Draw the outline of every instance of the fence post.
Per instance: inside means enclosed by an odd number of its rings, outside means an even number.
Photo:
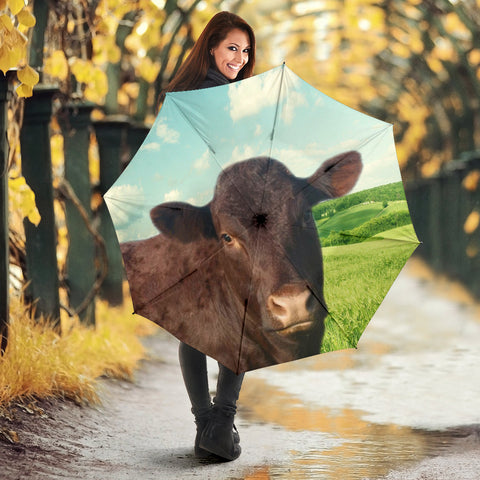
[[[42,85],[35,88],[33,96],[25,100],[24,120],[20,136],[22,163],[22,172],[27,182],[35,194],[36,204],[42,219],[37,227],[26,218],[24,224],[26,240],[26,265],[28,280],[28,284],[25,292],[27,300],[34,303],[36,317],[42,315],[47,318],[55,328],[60,329],[59,284],[56,251],[56,235],[53,196],[51,154],[49,126],[52,112],[52,98],[59,90],[50,86]]]
[[[133,122],[129,125],[127,137],[128,150],[129,150],[128,162],[132,159],[142,144],[146,137],[150,129],[145,123]]]
[[[8,102],[12,92],[12,85],[9,78],[9,72],[6,76],[0,71],[0,355],[4,353],[7,345],[8,337],[9,305],[9,233],[8,210],[8,157],[7,124]]]
[[[94,126],[99,150],[100,164],[100,183],[99,188],[102,195],[109,189],[119,176],[122,170],[122,158],[126,149],[126,139],[129,122],[123,118],[109,118],[94,122]],[[104,239],[106,250],[108,271],[100,290],[100,296],[106,300],[112,305],[120,305],[123,301],[123,293],[122,289],[124,272],[121,254],[113,224],[105,203],[103,201],[99,208],[99,215],[100,221],[99,232]]]
[[[95,105],[91,103],[67,104],[57,115],[64,139],[65,171],[64,175],[67,183],[65,195],[66,220],[69,242],[66,264],[67,277],[66,282],[70,306],[77,312],[82,322],[88,325],[95,325],[95,305],[93,291],[97,274],[95,264],[95,241],[85,222],[92,223],[91,198],[91,187],[89,169],[88,151],[90,141],[91,113]]]
[[[429,199],[429,192],[427,180],[423,179],[417,179],[405,183],[405,191],[408,205],[415,231],[421,243],[415,253],[427,260],[429,249],[431,244],[429,222],[430,224]]]
[[[462,248],[463,240],[463,222],[461,216],[462,204],[462,181],[465,175],[465,163],[454,160],[446,165],[443,171],[443,195],[442,193],[443,204],[441,210],[436,214],[441,217],[442,225],[443,250],[444,272],[463,281],[462,275],[464,259],[465,259],[465,248]]]

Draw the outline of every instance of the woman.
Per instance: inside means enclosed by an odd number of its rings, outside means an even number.
[[[204,457],[213,454],[227,460],[235,460],[242,452],[239,443],[240,439],[233,422],[238,398],[243,379],[243,374],[238,375],[220,364],[216,394],[212,404],[208,384],[206,356],[197,350],[181,342],[179,349],[180,364],[187,391],[190,399],[197,429],[195,441],[195,456]],[[255,60],[255,39],[253,31],[249,25],[237,15],[227,12],[220,12],[210,20],[176,75],[165,90],[167,92],[207,88],[225,84],[252,76]]]

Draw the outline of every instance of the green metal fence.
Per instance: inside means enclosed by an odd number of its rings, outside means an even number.
[[[476,297],[480,299],[480,226],[477,221],[480,214],[480,151],[464,153],[460,158],[451,162],[435,176],[407,183],[406,191],[412,218],[418,237],[423,243],[418,250],[418,254],[426,260],[436,271],[444,273],[462,282]]]

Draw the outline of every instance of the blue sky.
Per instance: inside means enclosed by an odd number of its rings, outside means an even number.
[[[235,162],[262,155],[268,155],[281,161],[298,177],[308,177],[328,158],[349,150],[361,152],[364,168],[354,191],[359,191],[376,186],[401,180],[394,144],[392,125],[370,117],[343,105],[323,94],[297,76],[284,65],[262,74],[233,84],[194,91],[169,94],[151,130],[132,161],[105,196],[120,242],[147,238],[158,233],[151,223],[149,213],[152,207],[166,201],[183,201],[199,206],[211,201],[217,177],[222,169]]]

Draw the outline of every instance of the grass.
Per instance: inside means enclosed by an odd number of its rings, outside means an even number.
[[[364,330],[406,262],[417,246],[413,236],[413,226],[400,227],[403,235],[411,241],[404,242],[388,239],[370,239],[370,241],[348,245],[322,248],[324,260],[325,297],[329,313],[326,319],[326,331],[322,346],[322,352],[355,347]]]
[[[378,202],[364,205],[356,205],[336,214],[326,221],[318,225],[321,232],[321,236],[326,236],[331,231],[335,231],[350,230],[363,224],[380,214],[383,209],[382,203]]]
[[[383,207],[383,202],[377,202],[355,205],[334,215],[329,218],[318,220],[316,222],[320,237],[326,237],[332,231],[349,231],[361,226],[376,217],[408,211],[407,201],[401,200],[399,201],[393,201],[389,202],[387,207]]]
[[[97,302],[96,329],[85,327],[76,320],[62,318],[62,336],[53,331],[45,320],[34,320],[17,298],[11,298],[9,341],[5,354],[0,359],[0,407],[7,407],[10,403],[40,398],[49,398],[54,397],[71,399],[78,403],[97,403],[99,399],[97,389],[98,378],[104,376],[121,379],[131,379],[139,362],[145,355],[145,350],[138,337],[154,331],[156,327],[147,320],[131,314],[131,306],[112,308],[102,302]]]

